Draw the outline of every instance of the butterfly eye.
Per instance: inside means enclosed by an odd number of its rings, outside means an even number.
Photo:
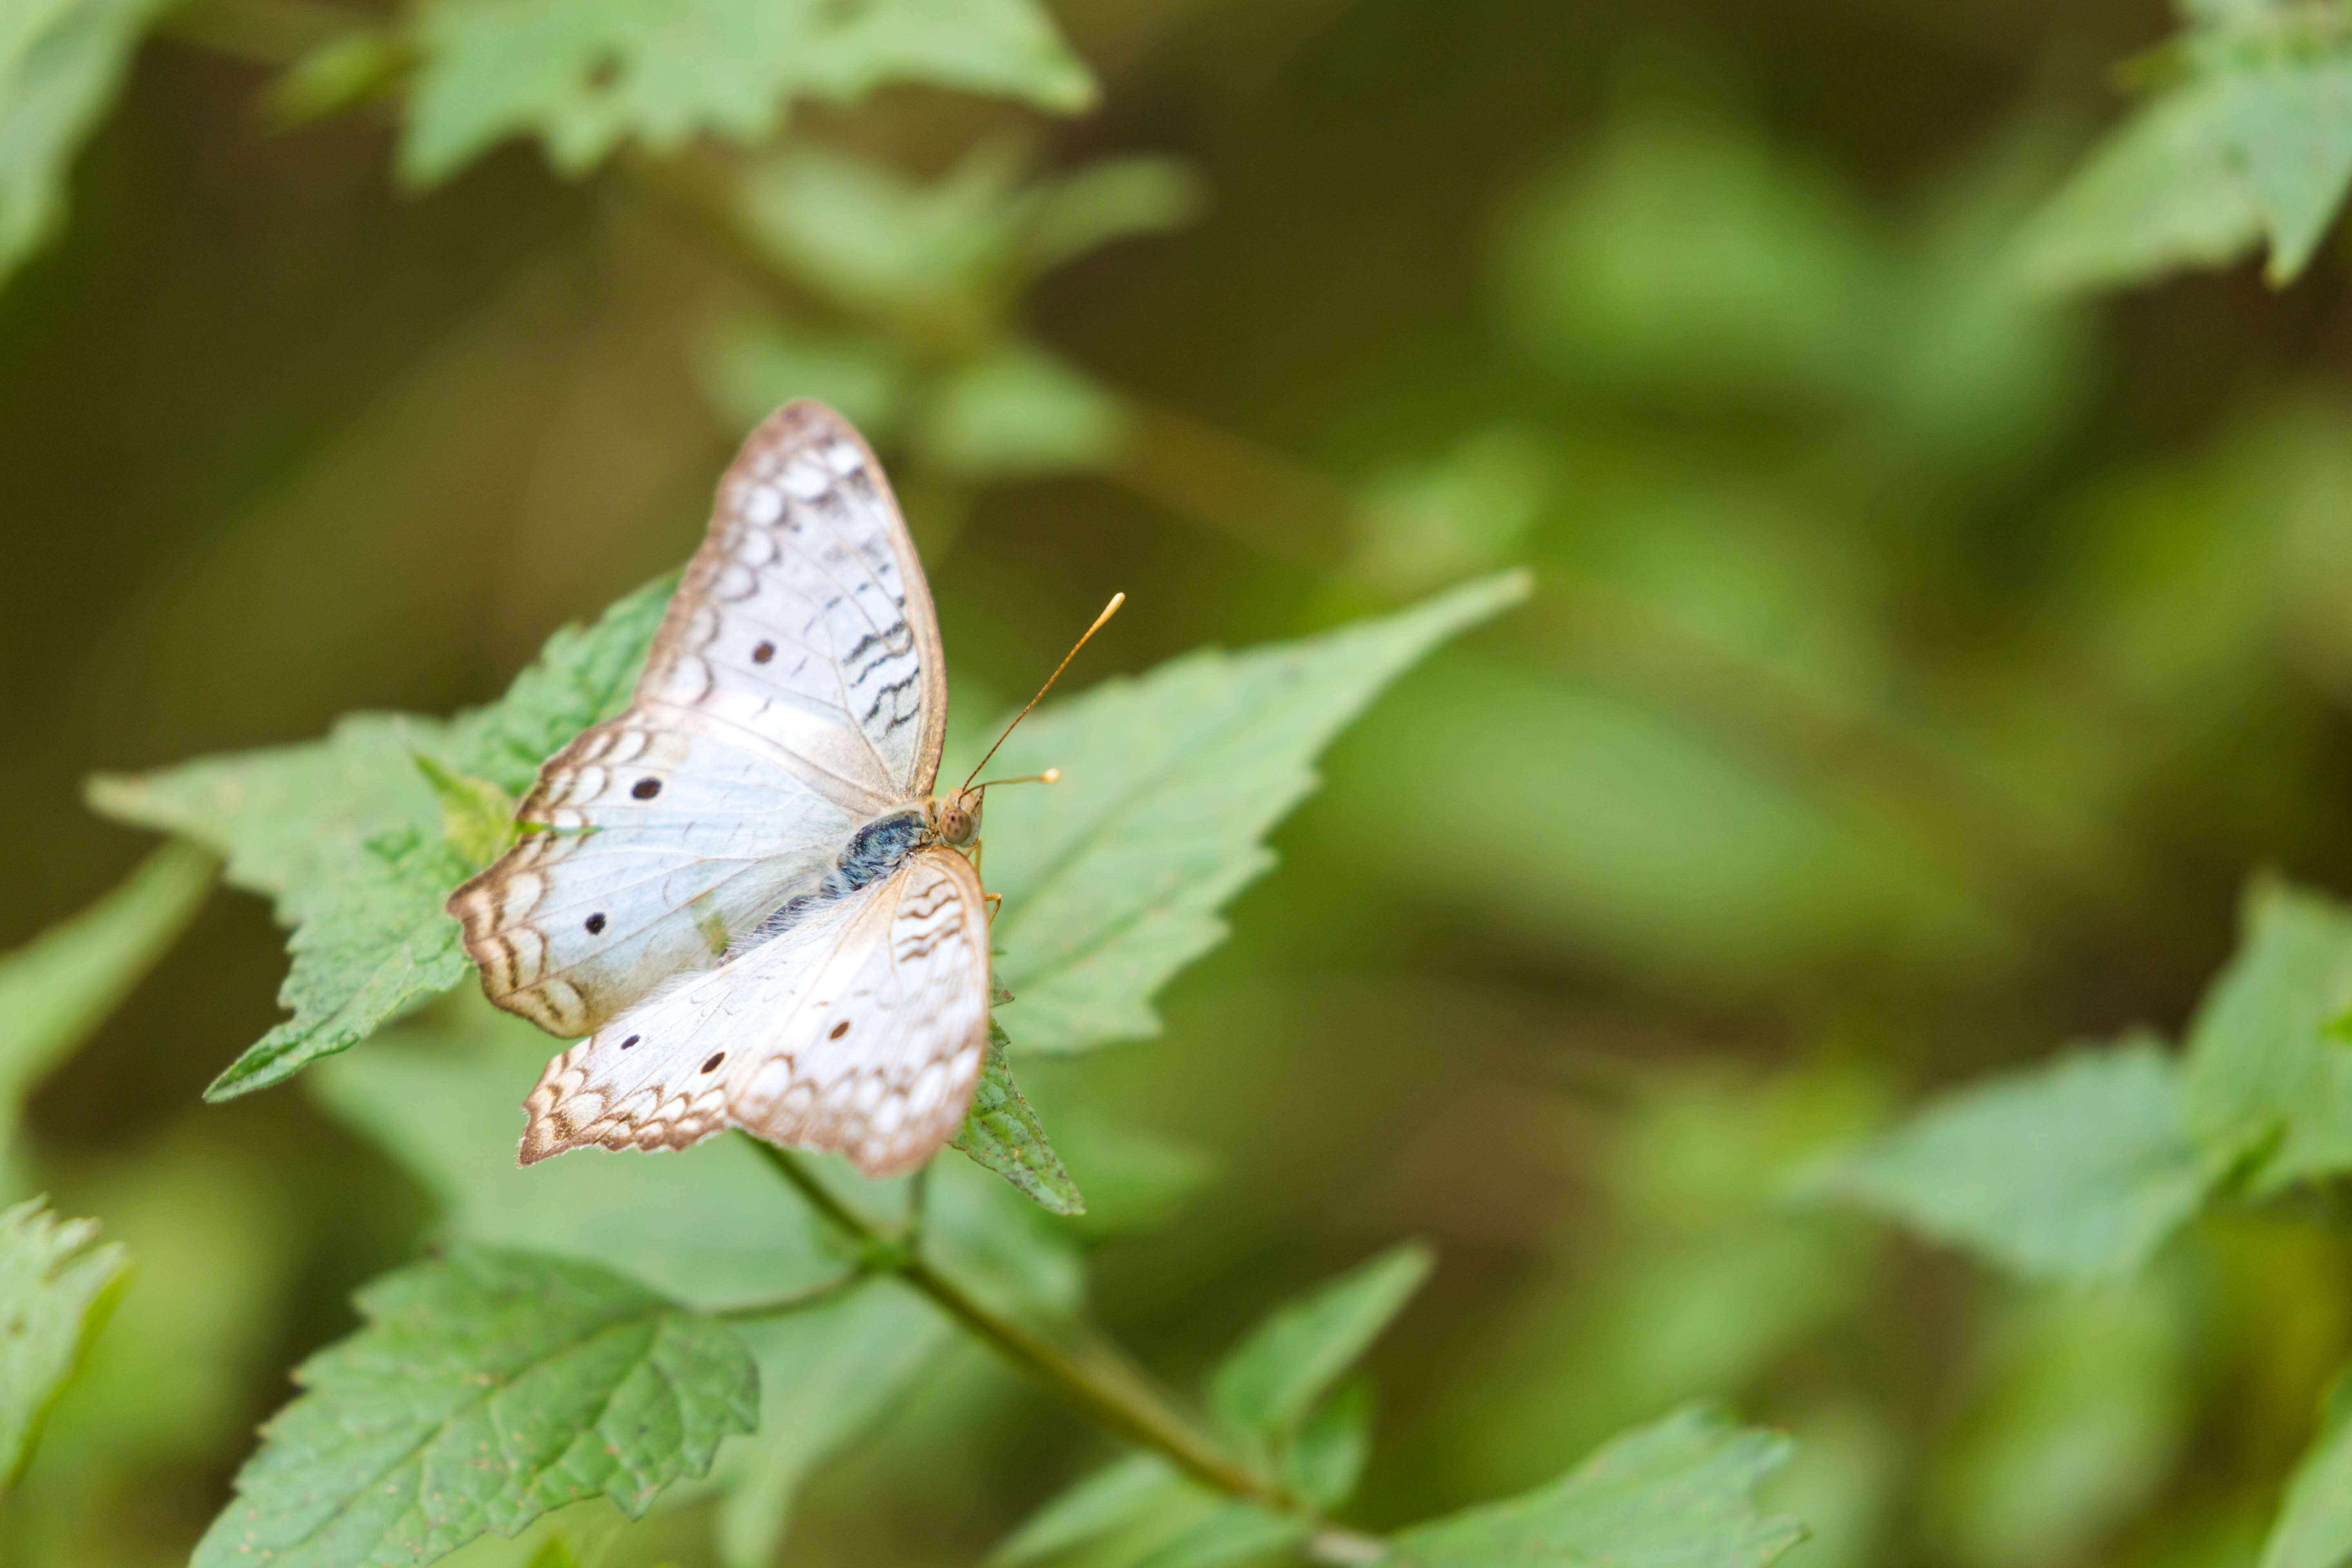
[[[662,786],[660,779],[650,777],[639,779],[630,792],[634,797],[640,800],[649,800],[657,795]]]

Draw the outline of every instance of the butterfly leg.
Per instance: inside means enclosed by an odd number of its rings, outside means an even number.
[[[976,836],[969,847],[959,849],[971,866],[975,875],[980,874],[984,839]],[[1003,900],[1003,894],[985,893],[984,898],[988,918],[992,923]]]

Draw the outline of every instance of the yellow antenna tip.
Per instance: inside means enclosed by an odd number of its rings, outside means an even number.
[[[1117,592],[1034,695],[1008,725],[967,777],[962,788],[972,788],[971,782],[992,759],[1022,720],[1037,706],[1077,653],[1125,602],[1124,592]],[[1041,776],[1045,782],[1055,782],[1059,777],[1057,768]]]
[[[1059,783],[1062,776],[1061,772],[1057,767],[1048,767],[1040,776],[1040,781],[1048,784]]]

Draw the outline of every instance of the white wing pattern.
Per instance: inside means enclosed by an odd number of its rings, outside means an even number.
[[[840,1152],[872,1175],[891,1175],[920,1163],[958,1130],[969,1108],[988,1036],[988,929],[979,879],[960,853],[935,846],[915,850],[883,881],[815,906],[809,917],[734,959],[646,1001],[552,1060],[525,1105],[530,1120],[520,1148],[523,1164],[578,1147],[678,1149],[733,1124],[774,1142]]]
[[[935,614],[913,546],[878,464],[851,426],[820,404],[790,404],[754,430],[720,482],[711,526],[668,609],[626,713],[585,731],[547,763],[517,814],[528,830],[517,847],[449,899],[490,1000],[561,1035],[585,1034],[682,971],[709,967],[787,899],[814,887],[859,822],[927,795],[934,781],[945,717],[944,671]]]

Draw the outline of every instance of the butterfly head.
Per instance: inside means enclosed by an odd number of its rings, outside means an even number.
[[[927,802],[927,826],[941,842],[960,847],[971,844],[979,834],[982,803],[982,789],[963,787]]]

